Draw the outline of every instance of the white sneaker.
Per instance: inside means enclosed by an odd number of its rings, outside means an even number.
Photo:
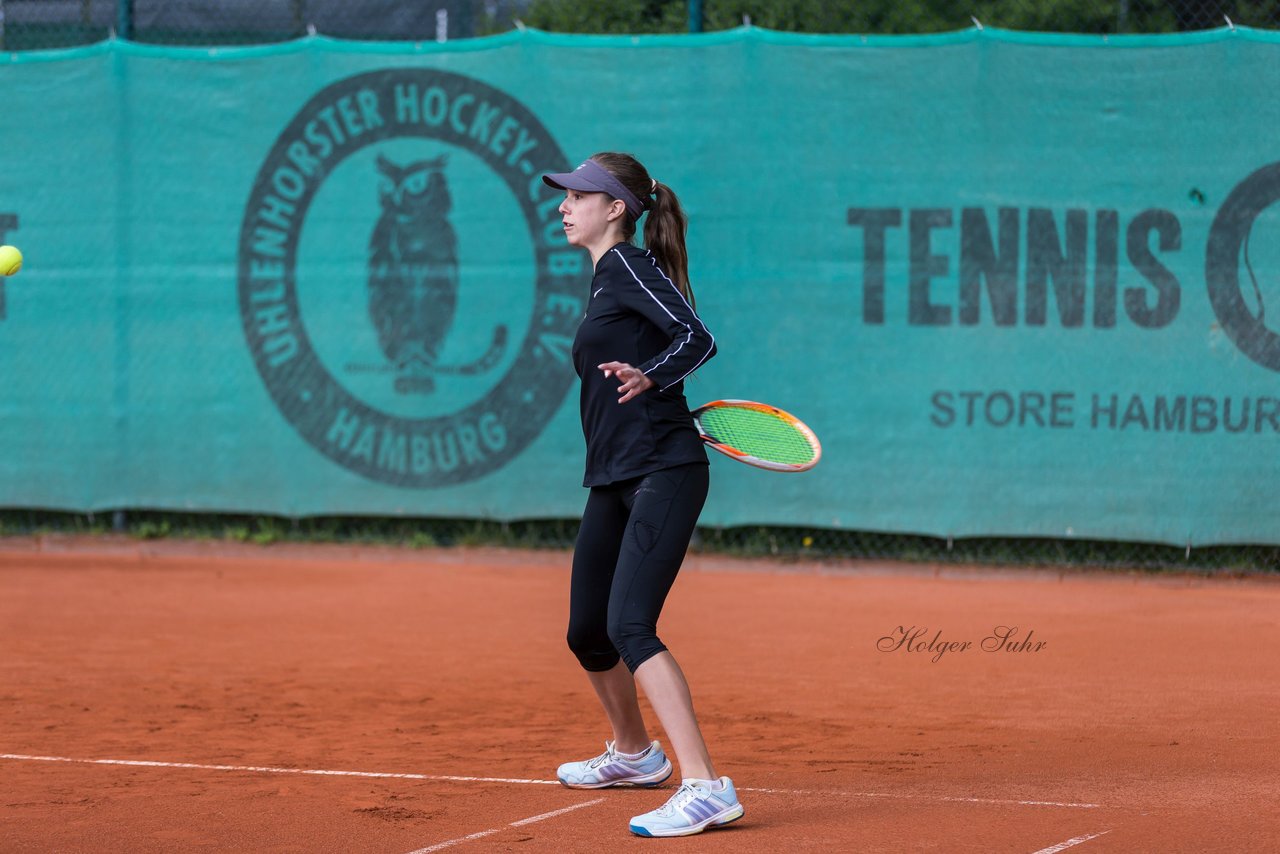
[[[619,786],[632,786],[651,787],[659,785],[672,775],[672,766],[658,742],[654,740],[645,752],[635,759],[625,758],[614,750],[614,742],[606,742],[606,752],[590,760],[561,764],[556,775],[561,783],[567,787],[592,789]]]
[[[691,835],[701,832],[709,827],[727,824],[743,816],[744,810],[737,797],[732,781],[727,777],[720,777],[719,782],[724,785],[721,791],[712,790],[712,782],[705,780],[685,780],[681,786],[663,806],[651,812],[631,818],[630,830],[637,835],[649,837],[665,837]]]

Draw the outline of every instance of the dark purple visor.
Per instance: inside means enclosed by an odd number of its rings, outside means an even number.
[[[542,176],[542,180],[549,186],[563,190],[574,190],[582,192],[603,192],[614,198],[622,200],[631,216],[638,219],[647,206],[601,165],[592,159],[587,159],[572,172],[547,174]]]

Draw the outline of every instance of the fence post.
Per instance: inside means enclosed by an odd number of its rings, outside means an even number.
[[[688,0],[688,27],[690,33],[701,33],[703,30],[703,5],[702,0]]]
[[[116,33],[118,38],[129,40],[133,39],[133,19],[134,5],[133,0],[117,0],[117,12]]]

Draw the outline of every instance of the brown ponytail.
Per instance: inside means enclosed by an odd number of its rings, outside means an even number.
[[[644,247],[652,252],[659,265],[692,307],[696,305],[688,274],[688,259],[686,245],[687,218],[677,197],[669,186],[651,179],[645,167],[631,155],[613,152],[596,153],[592,158],[616,178],[639,199],[645,202],[648,214],[644,229]],[[636,219],[627,213],[623,227],[624,237],[629,241],[633,239],[636,229]]]

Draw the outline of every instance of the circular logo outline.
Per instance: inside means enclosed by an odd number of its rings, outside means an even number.
[[[1240,258],[1254,221],[1261,212],[1280,198],[1280,163],[1274,163],[1256,170],[1234,187],[1219,209],[1210,230],[1205,259],[1205,273],[1211,305],[1223,329],[1242,353],[1259,365],[1274,371],[1280,371],[1280,335],[1268,329],[1259,315],[1255,315],[1245,303],[1240,281]]]
[[[281,414],[312,447],[347,470],[372,480],[410,488],[432,488],[470,481],[503,467],[536,439],[560,407],[574,379],[568,354],[582,307],[585,264],[553,264],[553,255],[566,250],[558,217],[548,220],[555,194],[541,182],[541,173],[568,170],[568,160],[543,124],[516,99],[475,78],[436,69],[400,68],[361,73],[333,82],[314,94],[281,131],[257,174],[246,205],[239,242],[238,287],[242,326],[259,374]],[[509,187],[530,228],[536,268],[533,317],[510,368],[482,398],[451,414],[424,418],[406,418],[385,413],[353,395],[322,364],[309,339],[298,305],[296,268],[299,239],[311,203],[321,185],[344,159],[369,145],[404,136],[421,137],[464,148],[482,159]],[[304,156],[321,137],[329,141],[326,156],[307,161]],[[400,121],[406,110],[412,121]]]

